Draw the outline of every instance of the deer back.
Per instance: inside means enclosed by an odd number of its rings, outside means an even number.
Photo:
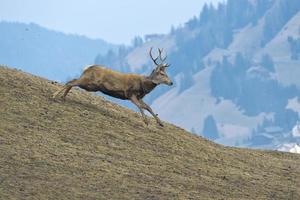
[[[106,94],[117,98],[124,99],[128,99],[133,94],[141,95],[143,93],[143,89],[142,85],[145,80],[145,77],[137,74],[127,74],[116,71],[100,66],[95,65],[86,69],[81,77],[83,83],[80,87],[87,90],[91,88],[95,91],[100,91]]]

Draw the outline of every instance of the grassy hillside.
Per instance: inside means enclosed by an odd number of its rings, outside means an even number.
[[[0,66],[0,199],[300,199],[300,156],[294,154],[223,147],[191,134],[173,125],[169,124],[162,128],[157,126],[153,119],[148,127],[144,125],[139,114],[104,100],[104,99],[80,90],[73,90],[65,102],[51,99],[51,94],[61,86],[47,80]]]

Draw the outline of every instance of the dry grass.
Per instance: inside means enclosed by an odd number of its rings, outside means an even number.
[[[168,124],[163,128],[158,127],[153,119],[148,127],[144,125],[139,114],[104,100],[104,99],[80,90],[72,90],[66,101],[54,100],[50,98],[53,92],[61,86],[44,79],[0,66],[0,199],[296,199],[300,199],[300,156],[294,154],[223,147],[191,134],[173,125]]]

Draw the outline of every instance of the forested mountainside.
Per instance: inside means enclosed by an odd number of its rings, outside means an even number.
[[[168,71],[177,84],[171,90],[167,87],[160,87],[152,94],[147,99],[158,112],[162,118],[220,143],[229,145],[268,148],[279,148],[283,145],[288,144],[294,146],[299,142],[299,135],[291,130],[300,130],[298,123],[299,119],[300,57],[300,1],[296,0],[229,0],[225,3],[221,3],[217,6],[205,5],[201,12],[183,25],[179,27],[171,27],[170,33],[165,35],[155,34],[135,38],[131,47],[122,46],[116,51],[110,51],[105,55],[98,55],[95,59],[96,63],[103,64],[124,72],[150,73],[153,67],[148,52],[150,47],[163,47],[168,55],[168,62],[172,64]]]

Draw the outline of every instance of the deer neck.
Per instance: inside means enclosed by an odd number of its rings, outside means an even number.
[[[149,77],[145,77],[145,80],[144,80],[142,85],[143,91],[146,95],[147,94],[153,90],[157,85],[158,84],[153,83],[153,82]]]

